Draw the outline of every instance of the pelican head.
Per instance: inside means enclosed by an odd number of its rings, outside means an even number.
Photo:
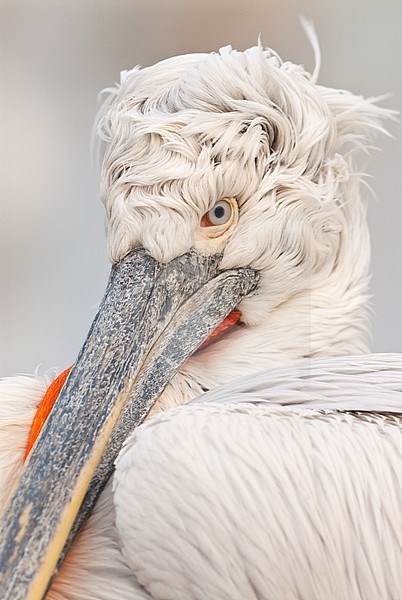
[[[74,522],[79,524],[92,506],[109,475],[125,437],[153,410],[170,404],[166,398],[180,375],[197,384],[199,392],[243,375],[302,358],[364,352],[367,348],[367,322],[368,238],[364,207],[359,194],[360,175],[355,168],[355,152],[366,148],[371,130],[381,130],[381,119],[390,112],[350,93],[321,86],[300,66],[282,61],[276,53],[258,46],[240,53],[227,46],[216,53],[178,56],[149,67],[122,72],[120,84],[111,90],[97,127],[103,148],[101,194],[107,213],[109,253],[113,266],[103,302],[79,357],[48,420],[31,453],[4,520],[0,584],[1,598],[42,598]],[[227,335],[216,344],[212,344],[217,329]],[[242,327],[230,327],[239,319]]]

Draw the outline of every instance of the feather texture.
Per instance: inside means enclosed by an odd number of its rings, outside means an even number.
[[[145,588],[157,599],[269,599],[277,598],[317,600],[335,598],[342,600],[399,599],[401,586],[402,526],[399,513],[402,496],[401,469],[402,359],[396,356],[379,357],[375,356],[329,361],[259,374],[254,390],[251,378],[240,380],[175,409],[154,417],[129,439],[118,460],[114,484],[117,528],[126,560]]]
[[[145,423],[128,440],[119,457],[113,484],[108,484],[47,595],[48,600],[254,600],[379,600],[400,600],[401,596],[401,428],[402,365],[400,355],[341,356],[367,353],[369,252],[365,205],[360,196],[359,152],[366,150],[373,132],[384,132],[382,120],[394,115],[371,99],[316,84],[320,57],[312,30],[307,26],[318,61],[312,76],[300,66],[282,60],[274,51],[258,46],[239,53],[228,46],[215,53],[174,57],[150,67],[122,72],[119,86],[111,88],[97,127],[104,146],[100,188],[107,215],[110,257],[117,262],[131,249],[141,245],[157,260],[165,263],[193,248],[203,254],[223,253],[221,269],[250,266],[261,275],[258,290],[240,303],[243,326],[190,358],[166,388]],[[0,383],[0,509],[17,479],[33,415],[48,383],[44,377],[22,377]],[[231,196],[238,204],[239,220],[230,235],[207,242],[199,222],[219,199]]]

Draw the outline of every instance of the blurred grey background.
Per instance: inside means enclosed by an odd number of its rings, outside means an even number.
[[[2,207],[1,232],[2,283],[1,330],[1,375],[34,371],[37,366],[65,368],[74,361],[103,293],[109,269],[106,253],[103,209],[98,198],[98,178],[91,165],[89,147],[92,123],[97,110],[97,92],[118,80],[120,71],[140,64],[145,66],[175,54],[213,50],[230,43],[239,50],[255,44],[260,32],[264,44],[277,50],[284,59],[304,64],[312,71],[314,64],[313,53],[298,20],[301,13],[314,22],[321,44],[323,62],[319,83],[371,96],[393,93],[382,105],[402,110],[402,2],[398,0],[128,0],[5,0],[0,4],[1,50],[1,143],[0,172]],[[376,197],[369,197],[373,255],[373,350],[378,351],[402,351],[402,163],[401,126],[391,122],[388,127],[397,139],[378,139],[381,152],[372,153],[368,167]]]

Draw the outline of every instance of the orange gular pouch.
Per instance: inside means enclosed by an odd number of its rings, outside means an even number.
[[[58,375],[58,376],[50,385],[44,395],[38,407],[32,423],[30,432],[24,456],[24,461],[25,461],[31,450],[36,440],[39,435],[44,424],[51,411],[68,376],[72,368],[72,366]]]
[[[242,314],[239,310],[235,309],[228,314],[221,324],[217,326],[203,343],[199,347],[196,352],[198,352],[204,349],[210,345],[220,340],[233,328],[241,325],[241,318]]]

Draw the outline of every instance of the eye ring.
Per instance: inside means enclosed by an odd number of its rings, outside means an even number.
[[[206,228],[217,227],[221,228],[224,227],[225,229],[231,224],[236,213],[235,206],[237,207],[236,201],[232,198],[222,198],[207,212],[203,216],[200,223],[201,227]]]

